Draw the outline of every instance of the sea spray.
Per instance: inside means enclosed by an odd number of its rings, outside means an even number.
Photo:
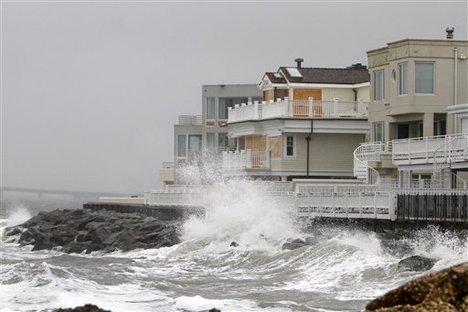
[[[205,195],[207,204],[207,210],[205,218],[192,218],[185,223],[183,231],[183,240],[209,238],[220,240],[224,242],[230,241],[236,241],[244,246],[251,245],[259,246],[290,237],[297,237],[299,234],[295,228],[291,218],[290,211],[275,197],[268,193],[268,184],[261,184],[246,180],[231,180],[231,181],[214,184],[207,188]]]

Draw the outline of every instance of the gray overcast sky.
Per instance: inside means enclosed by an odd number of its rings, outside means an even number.
[[[367,63],[366,50],[382,47],[387,42],[407,38],[444,38],[446,26],[454,26],[456,39],[467,39],[467,1],[413,2],[350,2],[216,3],[108,2],[92,3],[79,1],[63,3],[33,1],[27,2],[3,1],[2,6],[2,157],[1,175],[4,185],[61,189],[131,192],[141,192],[157,186],[157,173],[162,161],[172,161],[173,143],[173,126],[179,114],[201,114],[201,85],[224,83],[258,83],[265,71],[272,71],[283,65],[293,65],[296,57],[304,57],[306,66],[323,67],[344,67],[356,62]]]

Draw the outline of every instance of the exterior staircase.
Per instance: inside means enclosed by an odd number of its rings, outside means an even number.
[[[370,161],[380,161],[380,157],[384,149],[384,144],[380,142],[375,142],[371,143],[365,143],[356,148],[354,152],[354,163],[353,172],[357,179],[363,181],[367,184],[378,184],[380,179],[379,173],[373,168],[369,164]]]

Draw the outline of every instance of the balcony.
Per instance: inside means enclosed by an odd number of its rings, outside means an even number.
[[[420,165],[431,164],[443,166],[450,166],[458,163],[464,167],[468,167],[468,134],[455,134],[451,135],[415,138],[400,140],[394,140],[392,150],[392,162],[396,165]]]
[[[223,169],[233,170],[238,169],[270,169],[270,157],[268,151],[262,151],[252,150],[245,150],[230,152],[223,152],[222,159]]]
[[[285,98],[276,101],[247,103],[237,104],[232,108],[228,108],[228,123],[276,118],[347,118],[366,119],[368,116],[368,102],[360,101],[342,101],[335,99],[330,101],[308,100],[292,100]]]

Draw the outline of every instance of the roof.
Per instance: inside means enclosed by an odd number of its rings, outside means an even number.
[[[279,73],[267,72],[265,74],[271,82],[272,83],[286,83],[286,82],[285,78]]]
[[[308,68],[286,67],[280,67],[279,70],[290,83],[315,83],[338,84],[355,84],[369,82],[370,78],[367,68],[364,67],[360,68]],[[296,72],[299,71],[300,75]]]

